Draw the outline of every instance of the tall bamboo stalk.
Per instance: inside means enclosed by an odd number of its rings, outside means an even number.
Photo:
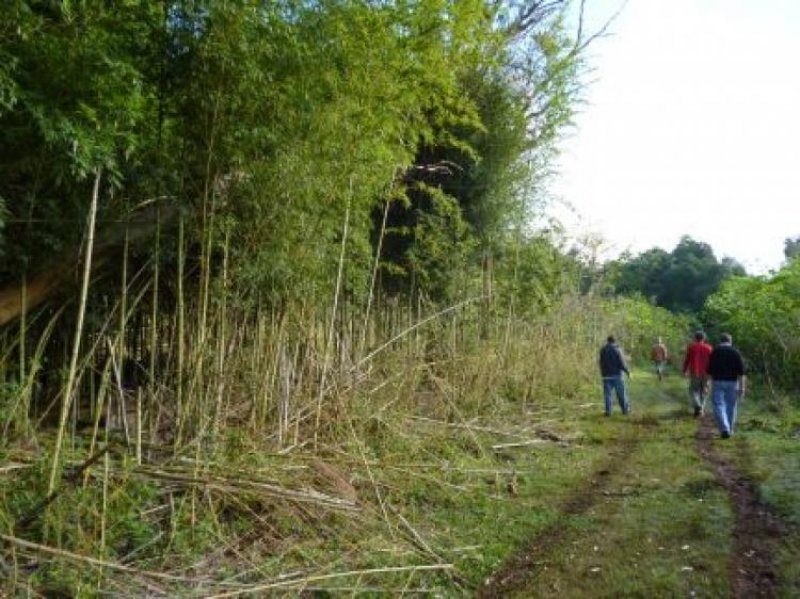
[[[177,338],[176,393],[176,430],[174,443],[176,452],[180,444],[184,416],[183,379],[185,364],[185,301],[183,280],[184,276],[185,247],[184,236],[184,219],[182,211],[179,216],[178,242],[177,289]]]
[[[117,353],[119,361],[119,365],[124,371],[124,367],[126,356],[126,333],[128,314],[128,273],[129,251],[129,230],[128,219],[126,215],[126,221],[123,248],[123,255],[121,279],[119,324],[119,331],[117,339]],[[121,410],[123,411],[119,414],[125,422],[124,403],[124,397],[122,394],[122,382],[118,375],[118,383],[120,390],[120,401],[117,405],[117,411]],[[126,427],[126,440],[127,438],[127,425]],[[135,351],[132,355],[136,356]],[[109,422],[106,423],[108,428]]]
[[[152,421],[152,407],[156,405],[156,362],[161,353],[159,346],[159,321],[158,314],[160,271],[161,220],[160,203],[156,208],[155,221],[156,219],[154,246],[153,286],[151,304],[150,341],[150,358],[148,366],[148,392],[147,405],[151,407],[147,413]],[[140,419],[139,430],[143,428],[144,424]]]
[[[211,252],[213,247],[213,221],[215,209],[215,194],[213,188],[212,165],[215,148],[217,126],[221,100],[221,94],[218,90],[215,95],[213,113],[210,127],[202,203],[201,258],[201,275],[198,332],[199,336],[198,351],[204,347],[210,295],[210,277]]]
[[[325,350],[323,358],[323,363],[317,400],[313,444],[315,449],[317,448],[319,428],[321,420],[322,404],[324,396],[327,375],[335,330],[335,325],[342,279],[346,245],[349,230],[350,208],[350,203],[352,195],[352,179],[351,182],[351,192],[347,204],[345,215],[335,289],[333,304]]]
[[[87,225],[87,236],[82,284],[80,296],[77,321],[68,376],[61,409],[48,486],[48,495],[54,491],[60,468],[61,449],[68,417],[72,402],[77,370],[77,364],[80,351],[90,278],[96,219],[101,172],[98,168],[94,182]]]
[[[225,386],[225,370],[226,340],[227,332],[226,328],[227,308],[229,254],[230,232],[226,231],[223,247],[222,294],[222,301],[220,309],[220,313],[216,368],[217,372],[217,389],[215,401],[214,415],[212,423],[212,443],[216,444],[216,441],[219,429],[219,422],[223,417],[224,412],[223,407],[223,401]]]
[[[391,197],[386,202],[384,208],[379,236],[374,258],[369,290],[365,312],[359,349],[359,354],[356,359],[357,361],[363,355],[367,342],[367,333],[369,325],[369,320],[377,278],[379,267],[383,241],[388,217],[388,213],[391,202]]]
[[[27,327],[27,274],[23,273],[21,289],[21,304],[19,334],[19,379],[20,383],[26,381],[27,359],[26,345]],[[19,398],[16,404],[22,408],[17,416],[17,410],[12,411],[9,416],[9,420],[14,419],[17,425],[24,425],[24,428],[28,429],[28,408],[30,401],[30,393],[33,388],[26,385],[19,389]]]
[[[26,346],[25,342],[26,338],[27,320],[27,274],[23,273],[21,289],[20,291],[21,297],[20,321],[19,332],[19,380],[22,381],[26,379]]]

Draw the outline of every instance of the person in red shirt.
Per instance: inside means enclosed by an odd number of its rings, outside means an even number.
[[[703,414],[705,400],[708,390],[708,379],[707,370],[711,353],[713,349],[711,345],[707,343],[705,333],[697,330],[694,335],[694,341],[687,346],[685,359],[682,368],[684,376],[689,377],[689,393],[691,405],[694,411],[694,416],[698,417]]]

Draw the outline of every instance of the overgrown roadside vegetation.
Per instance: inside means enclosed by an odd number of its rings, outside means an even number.
[[[258,431],[245,423],[238,429],[219,429],[217,451],[210,455],[139,441],[135,426],[128,441],[123,431],[99,434],[92,447],[93,426],[71,432],[72,455],[49,506],[45,504],[50,437],[38,435],[38,447],[13,446],[6,450],[1,480],[5,552],[3,564],[10,593],[29,589],[87,595],[99,590],[129,594],[214,594],[313,589],[387,592],[420,591],[458,595],[478,589],[514,548],[559,518],[559,505],[583,486],[586,476],[608,460],[615,428],[608,422],[592,433],[599,402],[594,389],[596,349],[609,328],[631,337],[665,318],[657,308],[642,309],[636,322],[629,320],[631,304],[572,297],[532,320],[514,322],[512,337],[503,326],[495,338],[483,338],[471,319],[481,312],[465,310],[455,319],[435,319],[408,332],[352,375],[336,374],[338,387],[328,392],[335,412],[324,411],[315,447],[312,433],[317,397],[306,396],[308,417],[292,426]],[[243,363],[240,377],[256,376]]]
[[[688,415],[684,380],[673,372],[660,384],[645,365],[634,369],[632,416],[603,418],[595,352],[609,329],[637,348],[640,362],[655,331],[685,330],[685,322],[645,303],[596,301],[577,297],[566,299],[547,314],[514,325],[515,335],[483,338],[465,310],[457,320],[435,319],[410,331],[375,356],[360,374],[345,377],[333,396],[337,412],[324,414],[316,448],[310,435],[313,409],[299,427],[299,444],[292,444],[293,427],[259,432],[246,426],[219,436],[220,450],[207,459],[166,446],[139,444],[134,430],[128,443],[123,431],[103,433],[91,448],[92,429],[74,431],[72,457],[51,504],[45,505],[49,436],[40,434],[38,447],[14,446],[4,450],[0,483],[5,551],[2,564],[9,592],[46,592],[224,596],[272,591],[294,594],[306,589],[333,592],[492,594],[496,580],[498,593],[631,596],[653,591],[718,596],[732,592],[736,517],[727,492],[696,448],[697,421]],[[739,434],[730,442],[712,441],[713,451],[760,487],[790,531],[773,545],[776,589],[791,597],[796,584],[796,476],[794,444],[800,419],[788,396],[769,396],[766,388],[756,388],[744,403]],[[505,574],[520,552],[524,555],[511,578]],[[275,449],[280,430],[288,435],[284,449]]]

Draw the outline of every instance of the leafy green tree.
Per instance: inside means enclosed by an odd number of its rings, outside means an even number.
[[[505,302],[499,309],[508,308],[518,315],[537,314],[547,309],[565,294],[575,292],[578,287],[581,270],[581,264],[565,252],[550,234],[541,233],[521,239],[515,236],[503,244],[501,252],[498,256],[496,271],[496,289],[498,294]]]
[[[792,260],[800,255],[800,236],[794,238],[786,238],[784,244],[784,254],[787,260]]]
[[[0,43],[0,56],[5,57],[0,83],[0,127],[3,131],[0,146],[0,195],[5,203],[10,225],[0,243],[0,252],[7,257],[0,267],[0,276],[12,279],[21,271],[35,270],[51,261],[53,254],[77,246],[90,197],[93,174],[100,169],[105,174],[103,220],[114,220],[120,212],[109,200],[112,190],[119,190],[133,156],[141,149],[149,102],[157,95],[143,74],[144,47],[148,44],[151,18],[158,14],[158,7],[149,3],[125,2],[112,9],[103,4],[44,3],[19,1],[3,4],[0,20],[4,23]]]
[[[496,6],[496,22],[504,23],[484,38],[496,45],[478,65],[466,62],[458,80],[462,95],[471,101],[474,113],[464,112],[466,118],[436,123],[434,138],[424,139],[417,152],[413,168],[404,173],[403,182],[407,189],[406,200],[388,212],[388,236],[385,248],[385,288],[393,291],[413,288],[409,281],[446,283],[448,279],[461,278],[460,283],[447,287],[463,289],[482,279],[484,290],[491,286],[494,265],[506,253],[504,245],[512,240],[508,231],[517,230],[517,239],[527,238],[526,226],[540,206],[538,193],[549,175],[547,166],[560,133],[569,122],[577,95],[580,60],[577,43],[564,32],[559,3],[554,3],[546,10],[527,12],[523,5]],[[458,268],[453,268],[453,246],[443,237],[437,248],[450,248],[450,255],[431,256],[423,263],[410,257],[420,253],[414,247],[420,238],[430,239],[431,231],[419,236],[415,229],[432,221],[425,215],[443,207],[442,197],[427,197],[437,190],[452,198],[462,217],[453,221],[454,212],[450,212],[450,221],[458,228],[460,219],[468,225],[464,248],[471,243],[474,251],[461,254],[467,260]],[[441,298],[443,289],[420,287],[424,293]],[[437,274],[421,272],[420,268],[437,270]]]
[[[670,253],[658,248],[654,248],[632,258],[621,260],[616,267],[614,284],[617,292],[625,294],[640,294],[658,305],[674,311],[698,313],[701,309],[707,297],[716,291],[724,280],[732,276],[744,276],[744,268],[734,260],[726,257],[718,261],[709,245],[684,236]]]
[[[706,305],[704,317],[716,329],[730,332],[752,366],[769,376],[772,381],[787,385],[800,384],[800,282],[800,262],[794,260],[770,277],[734,277],[726,281],[717,293],[709,298]]]
[[[631,294],[638,293],[656,303],[662,291],[662,281],[663,273],[668,269],[671,258],[669,253],[660,248],[653,248],[642,253],[634,258],[622,259],[620,268],[617,274],[615,282],[617,291],[624,294]]]

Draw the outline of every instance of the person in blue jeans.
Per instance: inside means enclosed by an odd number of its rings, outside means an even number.
[[[599,363],[603,384],[605,407],[605,415],[610,416],[612,412],[612,391],[615,393],[623,414],[627,415],[630,410],[628,397],[623,378],[623,372],[630,378],[630,372],[626,364],[622,353],[613,336],[609,336],[605,345],[601,348],[599,356]]]
[[[732,346],[732,337],[727,333],[721,333],[720,342],[711,353],[707,369],[707,373],[712,381],[712,391],[711,395],[714,414],[722,439],[730,438],[734,431],[738,401],[744,396],[746,388],[745,366],[741,354]]]

